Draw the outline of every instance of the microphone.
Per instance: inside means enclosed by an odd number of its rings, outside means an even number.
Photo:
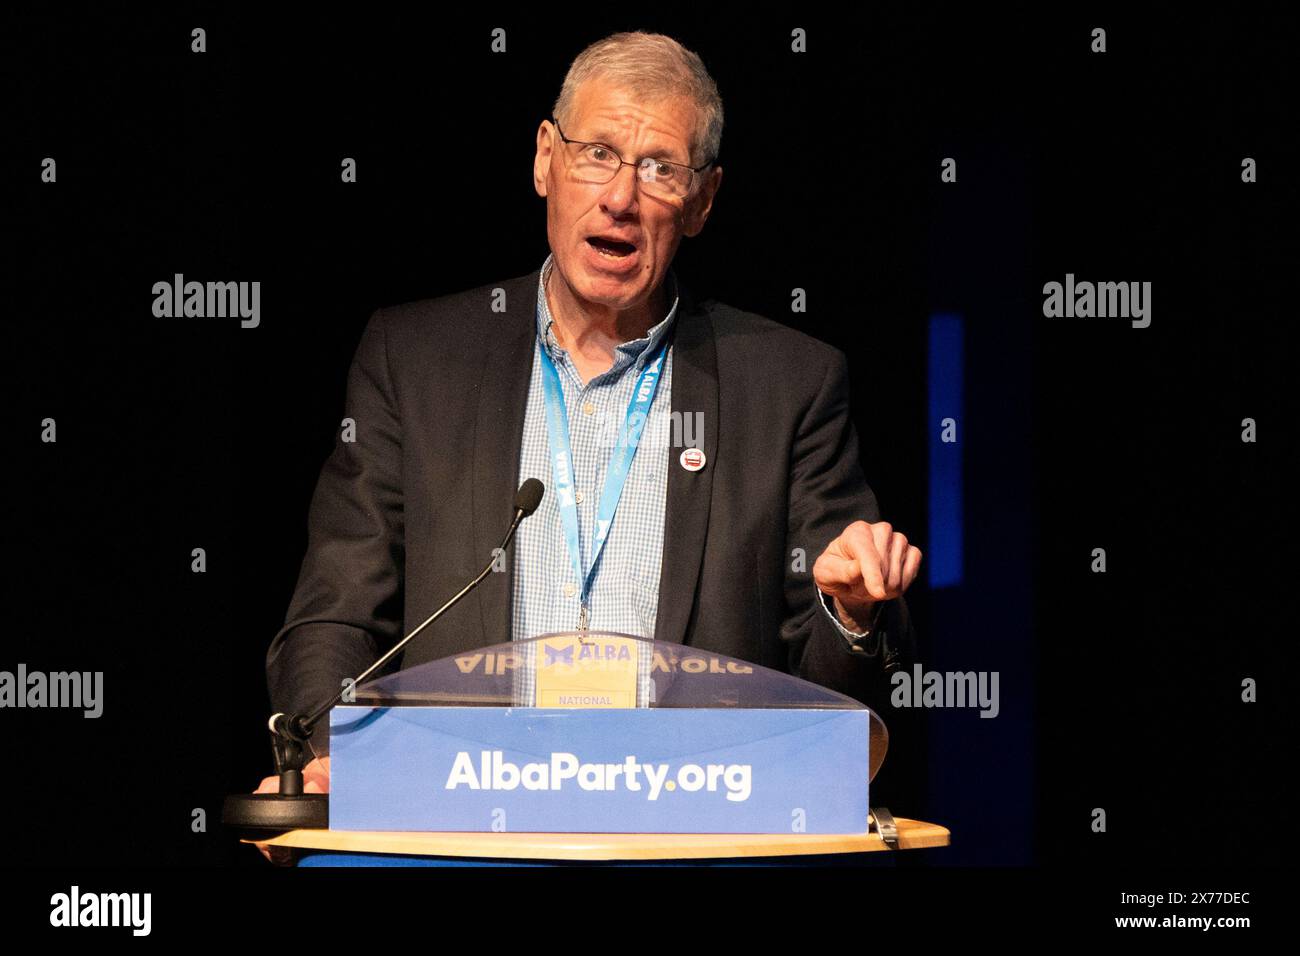
[[[530,478],[521,485],[516,494],[514,504],[517,511],[522,512],[520,518],[529,516],[534,512],[541,502],[545,489],[544,484],[536,478]]]
[[[227,795],[223,808],[223,823],[249,836],[261,836],[293,829],[328,829],[328,794],[304,794],[302,772],[304,762],[303,747],[317,722],[343,699],[344,690],[340,689],[332,698],[307,715],[276,713],[268,721],[275,766],[279,779],[279,792]],[[408,643],[480,584],[491,571],[496,561],[495,555],[474,579],[383,655],[353,681],[352,686],[359,685],[394,658]],[[514,516],[496,552],[504,552],[522,520],[535,512],[544,495],[545,485],[539,480],[531,477],[521,485],[514,498]]]

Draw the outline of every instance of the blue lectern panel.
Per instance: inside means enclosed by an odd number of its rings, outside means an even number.
[[[335,830],[731,833],[855,833],[867,829],[869,710],[578,709],[473,707],[350,707],[338,707],[331,713],[332,745],[330,827]]]

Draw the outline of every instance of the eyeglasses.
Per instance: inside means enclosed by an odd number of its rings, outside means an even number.
[[[634,166],[645,192],[663,199],[680,200],[690,195],[694,187],[697,174],[716,162],[716,157],[698,167],[692,167],[646,156],[637,163],[626,163],[615,149],[605,144],[571,140],[564,135],[555,119],[551,116],[550,120],[565,144],[580,147],[572,163],[572,170],[581,181],[593,184],[603,184],[611,182],[623,165]]]

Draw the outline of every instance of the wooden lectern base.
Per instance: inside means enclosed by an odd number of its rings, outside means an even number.
[[[506,859],[599,861],[622,860],[717,859],[806,855],[847,854],[888,850],[878,833],[840,834],[624,834],[436,832],[379,832],[316,830],[294,830],[264,842],[281,847],[351,853]],[[900,850],[947,846],[950,841],[950,831],[939,825],[895,817]]]

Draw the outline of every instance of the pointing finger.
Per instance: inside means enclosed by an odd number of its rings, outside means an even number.
[[[902,588],[906,590],[915,579],[922,559],[922,552],[916,546],[909,546],[907,550],[907,557],[904,565],[903,572]]]
[[[849,526],[842,537],[845,541],[846,548],[858,561],[863,583],[868,594],[875,600],[884,600],[887,595],[882,558],[882,554],[876,543],[876,526],[861,522]]]

